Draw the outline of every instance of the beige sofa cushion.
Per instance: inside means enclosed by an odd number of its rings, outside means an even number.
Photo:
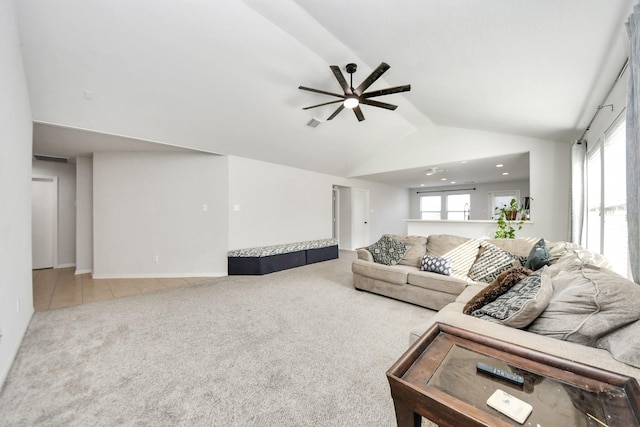
[[[407,265],[415,267],[420,267],[422,256],[426,253],[427,237],[421,236],[387,234],[385,235],[406,245],[409,246],[409,250],[405,254],[398,264],[403,265]]]
[[[533,247],[541,238],[532,237],[530,238],[502,239],[491,239],[487,241],[502,249],[506,250],[515,255],[527,257]]]
[[[476,258],[481,240],[452,235],[442,234],[438,235],[429,235],[427,242],[427,253],[430,255],[445,258],[449,258],[453,259],[453,268],[451,276],[461,280],[468,280],[468,273]]]
[[[455,295],[459,295],[466,287],[468,282],[453,277],[431,272],[421,271],[414,272],[409,272],[407,279],[409,284],[420,287],[425,289],[434,290]]]
[[[353,261],[352,266],[352,272],[362,276],[398,285],[403,285],[407,284],[407,277],[408,273],[417,271],[416,267],[400,265],[389,266],[372,262],[368,262],[363,260],[358,259]]]

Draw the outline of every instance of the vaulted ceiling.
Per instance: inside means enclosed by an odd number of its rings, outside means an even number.
[[[359,166],[420,130],[432,126],[463,128],[567,142],[579,138],[619,72],[628,52],[624,24],[636,0],[401,0],[276,0],[179,0],[59,0],[52,2],[21,0],[17,2],[24,62],[35,124],[34,152],[72,157],[110,149],[146,149],[179,147],[220,154],[240,156],[341,176],[352,176]],[[297,90],[299,84],[338,93],[341,89],[328,66],[358,63],[353,83],[358,83],[383,61],[392,66],[370,89],[411,84],[411,92],[377,98],[399,106],[394,112],[363,105],[365,121],[361,122],[346,108],[333,121],[326,121],[336,104],[305,111],[302,107],[333,100],[328,96]],[[315,129],[304,125],[314,117],[322,122]]]

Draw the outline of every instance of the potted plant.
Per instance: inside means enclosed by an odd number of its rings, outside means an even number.
[[[514,239],[516,230],[521,230],[524,222],[522,219],[518,219],[518,214],[522,214],[524,210],[518,203],[515,198],[512,198],[509,205],[504,205],[501,207],[496,207],[495,210],[496,214],[499,214],[497,220],[497,229],[494,236],[496,238],[505,238]]]

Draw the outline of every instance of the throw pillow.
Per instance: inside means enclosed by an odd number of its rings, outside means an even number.
[[[409,248],[408,246],[387,236],[382,236],[377,242],[365,248],[373,255],[374,262],[387,265],[395,265],[402,259]]]
[[[477,257],[480,240],[463,237],[459,236],[442,234],[436,235],[431,234],[428,238],[427,247],[427,254],[444,258],[449,258],[454,260],[451,276],[463,280],[467,281],[469,270]]]
[[[532,273],[532,271],[521,266],[518,266],[501,273],[493,282],[484,288],[467,302],[462,312],[469,315],[474,311],[493,301],[501,295],[508,291],[509,289]]]
[[[534,245],[534,246],[531,250],[524,265],[527,268],[535,271],[543,267],[543,266],[550,265],[549,251],[543,237]]]
[[[576,270],[559,272],[553,279],[554,294],[547,308],[527,329],[531,332],[592,346],[604,335],[640,318],[640,286],[609,270],[587,264]]]
[[[472,280],[489,283],[496,279],[499,274],[521,264],[517,257],[508,251],[499,248],[491,243],[482,241],[480,245],[481,246],[480,253],[469,271],[469,276]]]
[[[517,328],[524,328],[532,322],[545,310],[551,299],[553,292],[553,286],[547,269],[543,268],[523,279],[493,301],[472,313],[474,317],[490,316],[497,320],[504,325]]]
[[[403,243],[409,247],[403,258],[397,263],[400,265],[407,265],[415,267],[420,267],[422,255],[426,253],[427,237],[423,236],[402,235],[386,234],[385,235],[399,242]]]
[[[443,258],[429,255],[425,254],[422,258],[421,267],[421,271],[426,271],[433,272],[449,276],[452,272],[453,260],[449,258]]]
[[[605,335],[596,342],[596,347],[607,350],[617,360],[630,365],[640,368],[640,341],[638,338],[640,335],[640,319]]]

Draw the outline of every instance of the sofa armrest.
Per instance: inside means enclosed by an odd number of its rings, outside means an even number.
[[[356,249],[357,257],[358,259],[370,262],[374,262],[372,254],[366,249],[364,248],[358,248]]]

